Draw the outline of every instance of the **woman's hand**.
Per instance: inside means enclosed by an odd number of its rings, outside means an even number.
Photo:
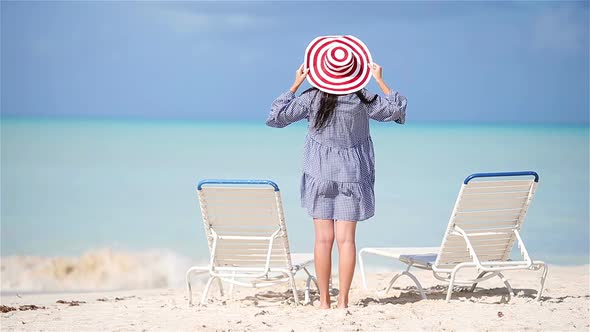
[[[384,94],[388,94],[392,91],[391,90],[384,81],[383,78],[382,74],[383,70],[381,66],[374,62],[369,64],[368,65],[377,83],[383,92]]]
[[[377,81],[383,80],[382,74],[383,70],[381,66],[376,63],[370,63],[368,65],[374,77]]]
[[[294,94],[300,86],[304,81],[308,73],[309,69],[307,68],[304,69],[304,64],[301,64],[301,65],[297,70],[295,74],[295,79],[293,84],[290,90]]]

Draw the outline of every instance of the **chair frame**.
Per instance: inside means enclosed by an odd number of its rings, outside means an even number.
[[[512,292],[516,295],[507,279],[501,272],[508,270],[538,270],[543,269],[536,299],[540,301],[548,269],[546,262],[531,259],[523,241],[520,235],[520,231],[537,186],[539,177],[536,172],[526,171],[521,172],[477,173],[469,176],[464,180],[459,193],[440,248],[431,248],[431,254],[437,256],[434,263],[419,259],[419,255],[412,254],[412,250],[405,250],[400,247],[397,253],[395,248],[364,248],[359,251],[359,261],[363,285],[367,289],[363,258],[364,254],[374,254],[394,258],[408,265],[406,270],[395,275],[390,281],[384,293],[388,292],[398,278],[404,275],[413,280],[417,287],[423,300],[427,298],[418,278],[409,271],[413,267],[433,271],[433,276],[438,280],[449,283],[446,298],[449,303],[455,285],[471,285],[470,291],[474,291],[478,283],[497,276],[502,280],[508,291],[508,301]],[[521,176],[534,176],[534,180],[531,184],[528,194],[519,212],[518,217],[513,227],[509,227],[500,232],[489,231],[477,232],[468,232],[455,222],[465,189],[469,187],[470,181],[476,178],[509,177],[519,177]],[[504,254],[500,260],[486,261],[479,257],[473,243],[474,239],[480,236],[504,235],[512,233],[505,248]],[[462,238],[471,260],[459,262],[455,264],[442,264],[441,258],[448,246],[448,240],[449,236],[458,236]],[[475,278],[457,280],[457,273],[463,268],[474,268],[480,273]],[[516,241],[523,260],[512,261],[508,258]]]
[[[313,259],[304,259],[301,264],[293,265],[293,257],[297,257],[297,254],[291,254],[289,249],[287,233],[280,192],[278,185],[271,180],[238,180],[206,179],[197,183],[197,191],[201,213],[210,252],[209,262],[208,266],[191,266],[186,273],[186,280],[189,296],[189,305],[193,304],[192,297],[191,277],[195,274],[209,273],[209,277],[200,301],[200,305],[205,305],[212,282],[217,281],[221,296],[224,296],[222,281],[230,284],[230,295],[233,290],[234,285],[256,288],[275,286],[282,283],[289,282],[294,298],[295,303],[299,305],[299,298],[295,281],[295,274],[302,270],[307,274],[304,304],[311,303],[310,294],[310,287],[312,280],[317,287],[317,280],[308,269],[308,265],[313,264]],[[203,187],[212,187],[214,186],[233,189],[242,188],[253,188],[269,189],[265,186],[270,186],[274,191],[274,195],[278,217],[276,230],[269,236],[229,235],[219,235],[209,221],[209,213]],[[254,267],[245,267],[223,266],[217,263],[216,252],[220,240],[229,241],[255,241],[267,245],[266,256],[264,266]],[[285,256],[286,263],[284,267],[271,266],[272,253],[276,253],[277,247],[272,246],[278,241],[282,244],[281,248]]]

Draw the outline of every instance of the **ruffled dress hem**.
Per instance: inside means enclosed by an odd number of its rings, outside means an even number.
[[[301,206],[307,209],[309,215],[313,218],[354,221],[361,221],[366,220],[374,216],[374,180],[369,177],[366,181],[356,182],[340,182],[316,178],[304,172],[301,179]]]

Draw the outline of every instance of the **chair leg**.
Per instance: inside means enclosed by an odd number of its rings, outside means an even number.
[[[383,294],[387,294],[390,290],[397,279],[403,275],[407,276],[408,277],[413,280],[423,300],[427,299],[425,292],[418,279],[410,272],[409,271],[412,265],[413,264],[410,264],[405,271],[400,272],[398,273],[392,278]]]
[[[537,266],[542,266],[543,268],[542,276],[541,277],[539,290],[538,290],[536,298],[537,301],[540,301],[544,287],[544,285],[546,278],[548,270],[548,267],[546,263],[542,262],[538,262]]]
[[[220,294],[220,296],[224,297],[223,285],[222,280],[219,278],[217,278],[217,282]]]
[[[361,255],[365,252],[363,251],[365,250],[361,249],[358,254],[358,258],[360,271],[361,274],[362,284],[365,290],[367,290],[368,289],[367,282],[365,274],[363,256]]]
[[[312,276],[312,280],[314,283],[318,292],[319,292],[319,286],[317,280],[318,279],[314,276]]]
[[[404,274],[405,275],[412,279],[416,285],[420,293],[422,299],[425,300],[427,299],[425,292],[419,281],[413,274],[408,271],[405,271]],[[409,268],[407,269],[409,270]]]
[[[188,291],[189,305],[190,306],[192,306],[192,294],[191,281],[190,276],[192,271],[189,269],[186,274],[186,282]]]
[[[200,274],[209,272],[208,271],[208,269],[201,267],[192,267],[187,270],[185,277],[188,291],[189,301],[189,305],[193,305],[192,298],[192,291],[191,276],[196,273]]]
[[[294,301],[296,305],[299,305],[299,300],[297,291],[295,281],[294,276],[291,272],[290,277],[290,281],[292,289],[292,290],[294,297]]]
[[[403,272],[398,272],[400,273],[395,274],[393,278],[392,278],[388,284],[387,288],[383,291],[383,294],[387,294],[392,287],[395,282],[399,277],[403,275]]]
[[[453,290],[455,278],[458,271],[460,267],[458,266],[456,267],[455,267],[451,273],[451,278],[450,276],[449,284],[446,297],[446,301],[447,303],[450,302]]]
[[[234,283],[230,283],[229,292],[230,293],[227,295],[231,297],[233,293],[234,287]],[[232,280],[235,281],[235,276],[236,272],[233,272],[233,275]]]
[[[311,302],[310,291],[311,281],[313,277],[312,276],[308,276],[306,283],[305,293],[304,304],[308,304]]]
[[[214,279],[217,279],[217,277],[215,277],[211,276],[208,280],[205,287],[204,291],[202,295],[200,303],[201,305],[205,305],[207,302],[207,298],[210,287]]]
[[[319,286],[318,286],[316,278],[304,267],[303,269],[306,273],[308,276],[306,283],[305,298],[304,303],[306,304],[310,304],[311,302],[310,290],[311,286],[311,281],[313,281],[315,285],[317,290],[319,291]]]
[[[498,272],[497,274],[499,278],[503,281],[508,291],[508,297],[507,301],[510,301],[511,297],[511,294],[513,294],[513,290],[510,284],[507,279],[506,279],[502,273]]]
[[[311,277],[311,279],[314,283],[316,287],[316,288],[319,292],[319,286],[318,286],[316,277],[312,275],[306,267],[303,268],[303,269],[306,273],[309,276],[307,277]]]
[[[476,287],[478,283],[479,282],[474,282],[471,287],[470,290],[470,292],[474,292]],[[486,273],[487,275],[488,271],[483,271],[485,272],[481,272],[477,277],[476,280],[482,278]]]

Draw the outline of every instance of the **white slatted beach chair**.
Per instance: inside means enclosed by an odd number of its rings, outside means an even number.
[[[535,192],[539,178],[537,173],[530,171],[524,172],[484,173],[472,174],[465,179],[461,188],[440,247],[412,248],[364,248],[359,251],[359,262],[363,284],[367,289],[363,260],[363,255],[370,254],[393,258],[407,264],[407,268],[393,277],[386,288],[385,293],[389,291],[397,279],[404,274],[414,281],[423,299],[427,299],[419,280],[409,271],[412,267],[431,270],[435,278],[449,283],[446,300],[450,300],[454,285],[471,285],[471,291],[475,290],[477,283],[498,276],[507,287],[509,294],[513,292],[509,282],[501,272],[509,270],[538,270],[543,269],[536,299],[540,300],[547,273],[547,265],[541,261],[535,261],[530,258],[520,234],[525,217]],[[456,279],[458,271],[465,268],[475,268],[480,275],[471,279]],[[512,261],[510,256],[515,241],[518,245],[523,259]]]
[[[186,274],[189,297],[189,304],[192,304],[191,275],[198,273],[208,273],[209,277],[201,299],[201,304],[206,304],[208,294],[212,281],[217,280],[220,291],[223,297],[222,281],[230,283],[230,293],[234,285],[258,288],[271,286],[286,282],[290,283],[295,303],[300,304],[295,281],[295,274],[303,269],[307,275],[305,294],[305,303],[310,301],[310,284],[312,280],[317,285],[316,279],[307,269],[313,262],[313,253],[295,254],[290,253],[286,227],[279,188],[274,182],[267,180],[217,180],[207,179],[199,182],[197,186],[198,197],[210,253],[209,266],[192,266]]]

